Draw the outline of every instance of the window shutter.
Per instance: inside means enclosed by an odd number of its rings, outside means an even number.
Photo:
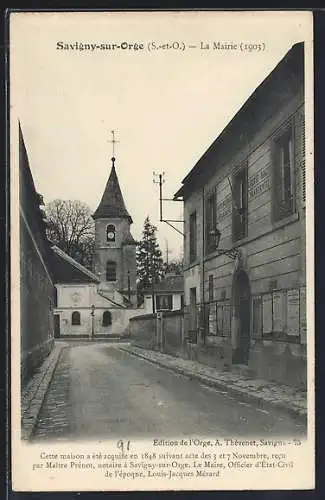
[[[305,146],[305,121],[304,108],[298,112],[296,119],[296,143],[297,157],[298,175],[300,187],[300,194],[303,207],[305,203],[306,193],[306,183],[305,160],[306,151]]]

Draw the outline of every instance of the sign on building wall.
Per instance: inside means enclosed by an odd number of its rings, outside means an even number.
[[[273,293],[273,328],[275,332],[283,332],[285,328],[285,298],[286,300],[285,292],[281,291],[278,291]]]
[[[226,336],[230,334],[231,326],[231,320],[230,316],[231,312],[230,304],[228,303],[220,302],[222,303],[217,303],[217,328],[218,334],[223,335],[221,336]]]
[[[209,334],[212,335],[216,335],[217,333],[217,326],[216,309],[216,305],[215,303],[211,303],[209,309]]]
[[[262,313],[262,296],[255,296],[252,300],[252,331],[253,337],[261,337],[262,331],[263,322]]]
[[[302,344],[306,344],[307,340],[306,335],[307,335],[306,314],[306,289],[301,287],[300,292],[300,339]]]
[[[263,334],[268,334],[272,332],[273,328],[273,323],[272,318],[273,314],[272,307],[272,294],[266,294],[264,295],[263,296]]]
[[[270,190],[271,184],[270,172],[271,168],[269,165],[250,177],[248,181],[248,185],[249,187],[248,191],[248,195],[249,201],[256,198],[267,191]]]
[[[293,290],[288,290],[287,293],[287,335],[294,336],[299,336],[299,292],[298,288]]]

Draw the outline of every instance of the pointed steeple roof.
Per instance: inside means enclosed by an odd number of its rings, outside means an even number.
[[[133,221],[126,208],[116,172],[115,165],[115,159],[113,156],[112,161],[112,167],[109,178],[106,185],[102,198],[98,207],[92,216],[94,220],[101,218],[127,218],[131,224]]]

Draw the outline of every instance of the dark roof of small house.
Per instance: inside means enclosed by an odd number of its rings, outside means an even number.
[[[132,219],[127,210],[124,201],[122,193],[120,187],[114,163],[116,159],[112,158],[112,168],[102,197],[98,207],[94,213],[93,216],[94,219],[103,218],[127,218],[131,224],[132,223]]]
[[[183,275],[173,275],[165,278],[159,282],[154,285],[154,292],[157,293],[161,293],[165,292],[172,293],[183,293],[184,291],[184,279]],[[148,292],[152,293],[152,290],[153,289],[149,288],[145,290],[144,289],[144,293],[148,293]]]
[[[51,256],[52,264],[52,268],[54,276],[55,283],[99,283],[100,281],[98,277],[90,271],[76,261],[56,246],[51,247],[52,252]]]
[[[203,185],[208,181],[216,170],[216,165],[220,167],[227,162],[262,128],[265,123],[276,111],[278,107],[287,103],[289,96],[303,88],[304,78],[304,42],[299,42],[292,47],[272,71],[255,90],[239,110],[182,181],[182,187],[174,194],[174,199],[185,197],[194,190]]]

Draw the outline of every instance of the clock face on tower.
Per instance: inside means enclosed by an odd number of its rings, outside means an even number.
[[[115,242],[115,226],[111,224],[107,226],[106,231],[106,236],[107,242]]]

